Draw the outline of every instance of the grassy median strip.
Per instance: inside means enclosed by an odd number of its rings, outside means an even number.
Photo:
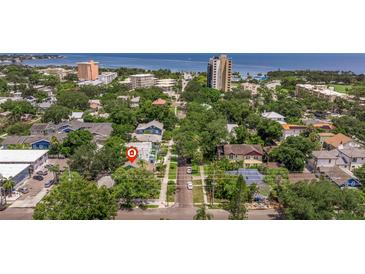
[[[192,167],[192,175],[195,176],[200,176],[200,169],[198,165],[197,164],[193,164]]]
[[[177,176],[177,163],[175,162],[170,162],[169,173],[168,179],[171,180],[176,180]]]
[[[175,181],[170,180],[168,181],[167,190],[167,202],[174,202],[175,200],[176,185]]]
[[[201,180],[193,180],[193,203],[195,204],[199,204],[204,203],[203,191],[202,187]]]

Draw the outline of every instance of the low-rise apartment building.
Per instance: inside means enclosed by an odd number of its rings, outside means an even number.
[[[245,90],[251,91],[252,95],[256,95],[258,90],[260,87],[260,85],[253,83],[246,82],[241,84],[241,87]]]
[[[342,93],[337,92],[331,87],[327,87],[326,85],[322,85],[302,84],[298,84],[296,85],[296,89],[295,93],[297,97],[304,93],[309,93],[320,98],[331,101],[332,102],[337,98],[339,98],[348,99],[347,95]]]
[[[176,84],[176,80],[174,79],[156,79],[155,84],[155,86],[163,90],[163,92],[170,94],[170,93],[174,92],[174,88]]]
[[[99,79],[103,84],[107,85],[105,84],[110,84],[113,80],[117,78],[118,74],[115,72],[105,72],[101,73],[98,77],[98,81]]]
[[[136,75],[132,75],[128,78],[130,79],[130,84],[132,89],[141,88],[151,87],[155,85],[156,78],[155,77],[153,74],[134,74]]]

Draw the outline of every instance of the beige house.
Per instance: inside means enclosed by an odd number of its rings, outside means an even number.
[[[260,145],[238,144],[225,144],[227,145],[222,145],[218,147],[218,157],[221,158],[225,158],[234,161],[243,161],[244,165],[248,166],[261,165],[262,163],[262,158],[264,154],[264,153],[261,146]]]

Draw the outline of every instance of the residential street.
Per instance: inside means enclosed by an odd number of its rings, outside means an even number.
[[[187,166],[185,162],[180,159],[178,165],[176,190],[175,203],[174,207],[185,208],[193,208],[193,203],[192,190],[187,189],[187,182],[192,181],[192,176],[189,174],[187,174]]]
[[[164,208],[148,209],[144,210],[140,209],[134,209],[129,211],[125,210],[119,210],[116,217],[117,220],[158,220],[162,219],[177,220],[192,220],[196,212],[194,207],[172,207],[170,208]],[[33,208],[9,208],[5,210],[0,212],[0,220],[32,220]],[[277,213],[272,209],[265,210],[248,210],[248,220],[271,220],[277,218]],[[226,220],[228,217],[228,212],[218,209],[210,210],[209,209],[209,213],[213,214],[213,220]]]

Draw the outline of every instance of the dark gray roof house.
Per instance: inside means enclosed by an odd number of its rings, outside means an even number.
[[[102,141],[106,139],[111,135],[112,131],[112,123],[92,123],[82,122],[75,120],[64,122],[58,124],[48,123],[39,123],[32,125],[30,130],[32,135],[48,135],[53,134],[68,133],[76,130],[83,129],[87,130],[94,135],[94,139],[97,141]]]
[[[10,145],[32,145],[41,141],[45,141],[50,142],[54,136],[59,142],[61,142],[67,137],[67,133],[55,133],[57,134],[41,135],[20,136],[9,136],[0,144],[5,148]]]

